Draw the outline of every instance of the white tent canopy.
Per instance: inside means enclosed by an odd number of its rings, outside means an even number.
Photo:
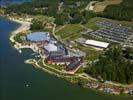
[[[92,40],[87,40],[85,43],[85,44],[94,46],[102,48],[107,48],[109,45],[109,43],[103,42]]]

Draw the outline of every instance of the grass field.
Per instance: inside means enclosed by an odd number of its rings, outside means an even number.
[[[75,36],[77,34],[78,36],[78,33],[84,29],[80,24],[69,24],[67,25],[57,32],[54,34],[59,36],[63,39],[68,37]]]
[[[85,26],[91,29],[96,30],[100,28],[102,28],[96,25],[96,21],[100,20],[102,18],[98,17],[96,17],[91,19],[90,19],[86,25]]]
[[[103,12],[105,8],[109,5],[112,5],[119,4],[123,1],[121,0],[106,0],[102,2],[99,2],[95,3],[94,10],[94,12]]]
[[[55,19],[52,17],[39,15],[37,16],[33,16],[34,19],[40,22],[43,22],[44,24],[47,23],[53,23]]]
[[[15,41],[19,42],[20,43],[21,43],[25,40],[22,38],[26,38],[26,34],[25,33],[22,33],[18,34],[14,37]]]
[[[59,65],[57,64],[53,65],[55,64],[51,65],[48,65],[55,68],[59,70],[64,70],[66,66],[65,64],[63,65]]]
[[[92,61],[98,59],[98,57],[102,54],[103,54],[104,51],[100,50],[97,50],[91,47],[92,46],[89,46],[85,45],[87,46],[80,44],[79,44],[73,48],[77,48],[82,51],[86,53],[86,56],[84,58],[85,60]]]
[[[74,73],[78,74],[82,74],[84,71],[83,67],[82,66]]]

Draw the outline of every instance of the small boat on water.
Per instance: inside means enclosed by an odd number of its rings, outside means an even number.
[[[18,51],[21,55],[22,51],[20,48]]]
[[[26,87],[29,87],[29,84],[26,84]]]

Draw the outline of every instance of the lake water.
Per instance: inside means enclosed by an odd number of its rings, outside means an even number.
[[[88,89],[82,88],[75,84],[72,84],[63,79],[57,77],[53,75],[51,75],[45,72],[35,68],[32,65],[24,64],[24,60],[32,57],[31,56],[32,51],[27,49],[23,50],[23,54],[19,54],[11,45],[9,40],[9,36],[11,32],[19,26],[17,23],[8,20],[4,18],[0,17],[0,100],[133,100],[133,97],[116,96],[102,95],[104,94]]]
[[[25,2],[31,2],[33,0],[0,0],[0,5],[11,4],[9,3],[17,4],[15,3],[19,4]]]

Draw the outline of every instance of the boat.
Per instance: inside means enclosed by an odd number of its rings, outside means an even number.
[[[21,55],[22,51],[20,48],[18,51]]]

